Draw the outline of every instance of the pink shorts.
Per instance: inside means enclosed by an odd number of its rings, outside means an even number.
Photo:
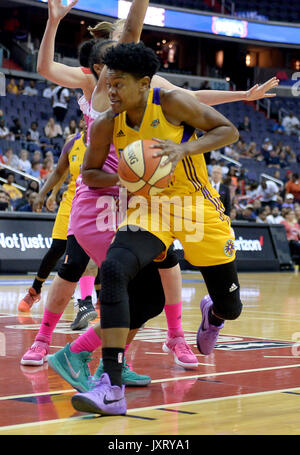
[[[100,267],[106,256],[107,251],[114,237],[117,228],[116,223],[117,203],[119,194],[117,187],[97,189],[90,188],[85,185],[79,179],[79,184],[76,191],[72,206],[68,231],[68,235],[74,235],[77,241],[89,256]]]

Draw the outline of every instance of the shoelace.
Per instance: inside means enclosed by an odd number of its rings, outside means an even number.
[[[193,354],[192,350],[191,349],[187,343],[183,342],[182,342],[177,345],[179,348],[180,346],[181,352],[188,354]]]

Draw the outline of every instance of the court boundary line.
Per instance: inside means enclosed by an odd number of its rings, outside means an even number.
[[[219,376],[248,373],[255,372],[260,372],[292,368],[299,368],[300,364],[290,365],[276,366],[270,367],[253,369],[239,370],[220,372],[205,373],[203,374],[185,376],[175,377],[162,379],[152,380],[150,384],[154,384],[168,382],[172,382],[180,380],[193,379]],[[65,389],[40,393],[6,396],[0,397],[0,401],[11,400],[21,398],[33,397],[40,396],[51,395],[55,395],[73,392],[77,390],[72,388],[73,389]]]
[[[243,394],[226,396],[224,397],[218,397],[177,403],[163,404],[145,407],[129,409],[126,414],[130,414],[136,412],[141,412],[154,410],[158,410],[163,407],[168,408],[200,404],[205,404],[209,402],[214,402],[233,399],[248,398],[257,396],[268,395],[278,393],[283,393],[293,391],[300,390],[300,387],[292,387],[294,388],[277,389],[270,391],[266,391]],[[57,423],[61,423],[70,422],[78,420],[83,420],[93,418],[98,418],[101,416],[97,414],[86,414],[86,415],[70,417],[66,418],[32,422],[28,423],[5,426],[0,428],[0,432],[8,430],[15,430],[19,428],[27,428],[37,426],[51,425]],[[109,416],[112,417],[121,417],[119,416]],[[122,416],[126,418],[126,415]]]

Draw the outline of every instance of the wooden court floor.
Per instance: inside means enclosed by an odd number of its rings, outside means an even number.
[[[102,417],[76,412],[72,407],[70,399],[75,390],[65,382],[46,364],[40,367],[27,367],[19,365],[22,355],[32,343],[38,330],[52,276],[45,284],[41,301],[34,306],[30,314],[26,315],[17,312],[17,303],[33,280],[31,276],[0,276],[0,435],[180,435],[300,435],[300,273],[240,273],[241,294],[244,305],[243,312],[238,320],[226,323],[213,353],[208,356],[200,355],[195,344],[195,335],[201,320],[199,302],[206,292],[201,273],[183,273],[183,325],[187,341],[198,356],[199,364],[197,370],[185,370],[175,364],[171,355],[161,352],[166,333],[166,322],[164,314],[150,321],[138,334],[127,355],[128,363],[138,372],[150,375],[153,382],[147,387],[131,387],[126,389],[128,412],[126,416]],[[79,333],[71,331],[69,326],[77,311],[71,301],[53,335],[50,354],[76,338]],[[95,354],[90,366],[93,373],[96,368],[101,354],[99,349]]]

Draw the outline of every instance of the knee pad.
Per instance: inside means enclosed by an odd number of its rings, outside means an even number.
[[[101,328],[125,327],[129,327],[130,323],[128,292],[128,285],[131,279],[137,274],[139,266],[137,258],[131,251],[124,248],[114,247],[109,250],[106,259],[101,266],[100,273],[101,291],[100,289],[101,312]]]
[[[96,277],[98,273],[98,267],[96,263],[91,259],[90,259],[86,268],[82,276],[92,276]]]
[[[240,315],[242,311],[242,303],[240,297],[239,289],[229,294],[225,295],[215,296],[212,298],[213,302],[213,311],[215,315],[225,320],[233,320],[237,319]]]
[[[74,256],[70,257],[67,254],[64,261],[61,265],[58,271],[58,275],[63,279],[70,282],[78,282],[82,276],[87,265],[89,259],[88,256],[85,262],[82,258]]]

